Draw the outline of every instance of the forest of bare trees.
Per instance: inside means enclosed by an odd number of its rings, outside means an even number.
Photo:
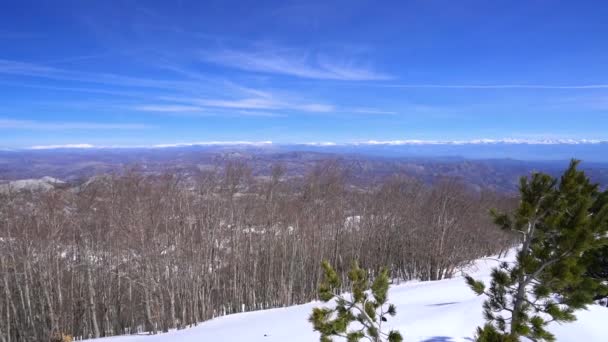
[[[253,177],[246,164],[236,161],[186,179],[174,174],[147,176],[135,171],[96,177],[77,187],[41,192],[0,193],[0,342],[47,341],[55,334],[69,334],[78,339],[148,331],[154,333],[187,326],[222,315],[302,303],[315,299],[322,272],[320,262],[325,259],[334,265],[343,279],[353,259],[371,273],[387,265],[395,281],[412,279],[437,280],[454,275],[460,267],[479,257],[501,252],[513,244],[514,239],[494,226],[488,212],[490,208],[510,209],[513,199],[492,192],[474,190],[453,180],[441,181],[431,186],[396,174],[381,183],[362,188],[349,185],[342,170],[331,162],[320,164],[303,177],[286,178],[280,165],[274,166],[270,177]]]

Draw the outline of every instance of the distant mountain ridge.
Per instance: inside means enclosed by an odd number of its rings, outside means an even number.
[[[313,146],[309,145],[253,144],[236,143],[232,144],[209,143],[205,145],[153,148],[56,148],[37,150],[0,151],[0,180],[5,182],[23,179],[37,179],[48,176],[70,182],[84,182],[91,177],[102,174],[122,171],[129,167],[137,166],[140,171],[149,174],[158,174],[164,172],[177,172],[187,177],[193,177],[202,170],[214,170],[230,161],[239,160],[246,162],[255,176],[270,176],[272,164],[280,164],[285,168],[287,177],[300,177],[305,175],[317,165],[328,160],[335,160],[346,171],[352,184],[359,185],[369,184],[399,174],[413,177],[428,183],[447,177],[456,178],[477,188],[487,188],[499,191],[514,192],[517,188],[518,177],[538,170],[558,176],[568,164],[569,158],[583,159],[581,167],[597,182],[604,186],[608,185],[608,143],[536,145],[514,144],[436,145],[335,145]]]
[[[27,149],[14,150],[11,152],[39,151],[94,150],[121,150],[198,149],[219,150],[231,149],[240,150],[256,149],[259,153],[295,151],[307,151],[343,154],[343,153],[392,157],[458,157],[472,159],[513,159],[533,161],[550,161],[568,160],[572,158],[595,162],[608,162],[608,141],[584,139],[543,139],[539,140],[525,139],[477,139],[473,140],[397,140],[379,141],[373,140],[348,143],[324,142],[317,142],[290,144],[276,143],[269,141],[208,141],[135,146],[109,146],[85,144],[48,145],[34,146]]]

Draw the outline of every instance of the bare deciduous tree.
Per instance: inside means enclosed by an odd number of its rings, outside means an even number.
[[[330,260],[344,284],[348,285],[347,269],[354,259],[369,272],[387,264],[393,275],[402,280],[415,278],[433,280],[452,276],[459,267],[478,257],[503,251],[513,242],[512,237],[494,228],[487,214],[489,207],[508,208],[511,204],[509,199],[495,193],[473,191],[454,181],[447,180],[430,186],[399,175],[365,188],[350,186],[347,173],[334,161],[320,163],[305,177],[287,178],[281,165],[273,166],[269,177],[254,177],[246,164],[239,160],[183,178],[171,174],[144,176],[134,168],[121,174],[97,176],[75,189],[58,189],[46,193],[30,192],[0,194],[0,342],[47,341],[62,334],[81,338],[180,329],[220,315],[303,303],[316,298],[322,272],[319,266],[321,260]]]

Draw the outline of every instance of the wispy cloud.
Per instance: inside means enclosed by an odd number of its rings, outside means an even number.
[[[263,98],[246,98],[248,99],[228,100],[221,100],[209,99],[195,100],[195,102],[205,106],[225,108],[246,109],[263,109],[274,110],[278,109],[322,113],[330,112],[334,110],[334,105],[315,103],[300,103],[285,101]]]
[[[560,145],[597,144],[606,142],[602,140],[586,139],[524,139],[506,138],[504,139],[484,139],[462,140],[388,140],[382,141],[374,140],[352,143],[356,145],[439,145],[481,145],[488,144],[492,145],[496,144],[535,145]]]
[[[40,150],[61,149],[86,149],[95,148],[95,146],[90,144],[65,144],[61,145],[42,145],[34,146],[30,147],[30,149],[35,150]]]
[[[325,141],[321,142],[310,142],[302,143],[302,145],[312,146],[319,147],[329,147],[341,145],[335,142]]]
[[[187,79],[151,79],[104,73],[95,73],[70,70],[32,63],[0,59],[0,74],[7,74],[67,81],[73,81],[104,85],[115,85],[123,87],[135,87],[169,89],[178,96],[164,98],[168,103],[159,103],[155,99],[129,108],[137,111],[163,113],[196,113],[207,112],[211,109],[231,109],[235,110],[232,114],[240,114],[237,110],[266,111],[284,111],[318,113],[328,113],[339,110],[334,104],[303,100],[292,94],[278,94],[237,84],[231,81],[214,80],[198,73],[169,63],[167,68],[178,73]],[[296,72],[299,76],[338,79],[372,79],[380,76],[363,69],[333,64],[325,59],[318,57],[316,66],[308,65],[306,60],[286,59],[287,57],[275,55],[285,61],[275,66],[282,72]],[[23,83],[1,82],[2,84],[67,91],[80,91],[110,95],[149,98],[144,89],[136,91],[121,89],[102,89],[94,87],[45,85]],[[206,85],[211,92],[219,93],[224,91],[228,98],[192,97],[191,89],[199,89]],[[386,111],[364,108],[355,111],[360,113],[375,114],[390,114]],[[274,113],[263,116],[283,116],[285,113]],[[262,57],[258,63],[266,63]],[[275,64],[269,62],[268,67]]]
[[[283,110],[307,112],[320,113],[325,113],[335,111],[335,106],[330,104],[300,101],[282,98],[265,92],[263,97],[252,97],[236,99],[216,99],[202,98],[168,97],[163,97],[164,100],[182,104],[186,107],[218,108],[227,109],[256,110]]]
[[[325,113],[331,112],[335,110],[335,106],[327,104],[309,103],[310,104],[292,104],[290,107],[297,110],[300,110],[308,112]]]
[[[147,105],[135,106],[134,109],[139,111],[152,112],[168,112],[172,113],[179,112],[199,112],[207,110],[199,106],[179,105],[170,105],[156,104]]]
[[[273,144],[272,141],[205,141],[201,142],[184,143],[164,144],[159,144],[150,146],[150,147],[155,148],[180,147],[199,146],[233,146],[237,145],[256,146],[269,146]]]
[[[194,100],[194,102],[198,103],[205,106],[214,107],[228,108],[247,109],[278,109],[280,104],[270,99],[260,98],[247,98],[245,99],[231,100],[209,99],[202,99]]]
[[[201,146],[256,146],[261,147],[266,146],[270,146],[274,143],[271,141],[236,141],[203,141],[197,142],[175,143],[148,145],[96,145],[85,143],[66,144],[44,145],[38,145],[29,147],[26,149],[37,150],[71,149],[116,149],[147,148],[151,149],[162,148],[188,147]]]
[[[449,89],[549,89],[547,90],[554,89],[556,90],[561,89],[569,89],[574,90],[578,89],[582,90],[589,89],[608,89],[608,84],[597,84],[575,85],[560,85],[538,84],[483,84],[406,84],[386,84],[377,86],[392,88],[426,88]]]
[[[51,76],[60,73],[60,70],[55,68],[36,64],[17,61],[0,59],[0,73],[23,75],[32,76]]]
[[[238,110],[240,111],[236,111],[236,114],[244,116],[265,117],[285,117],[286,115],[268,111],[245,110]]]
[[[304,78],[352,81],[364,81],[385,80],[392,79],[389,75],[381,73],[350,60],[343,60],[300,50],[269,47],[262,47],[254,51],[236,50],[225,50],[213,52],[206,52],[202,54],[204,60],[229,67],[248,71],[286,75]]]
[[[148,95],[142,92],[124,91],[120,91],[104,89],[95,88],[79,87],[73,87],[55,86],[36,83],[10,82],[0,81],[0,85],[5,85],[15,87],[19,87],[41,89],[55,90],[59,91],[92,93],[109,95],[125,97],[144,97]]]
[[[502,139],[482,139],[460,140],[431,140],[415,139],[393,140],[372,140],[352,142],[333,142],[329,141],[319,142],[311,142],[303,143],[303,145],[322,147],[343,146],[403,146],[450,145],[567,145],[596,144],[608,143],[606,140],[592,139],[547,138],[524,139],[512,138],[506,138]]]
[[[109,73],[95,73],[62,69],[38,64],[11,60],[0,59],[0,74],[5,74],[43,78],[57,80],[74,81],[98,84],[105,84],[132,87],[169,89],[189,89],[196,86],[200,88],[200,84],[196,83],[179,80],[151,79],[127,76]]]
[[[314,147],[318,147],[357,146],[405,146],[412,145],[419,146],[442,145],[453,145],[457,146],[464,145],[589,145],[606,144],[608,141],[604,140],[582,139],[524,139],[507,138],[503,139],[483,139],[461,140],[373,140],[354,142],[334,142],[332,141],[279,143],[278,145],[304,145]],[[169,148],[203,146],[245,146],[268,147],[277,145],[271,141],[251,141],[238,140],[234,141],[210,141],[188,142],[171,143],[148,145],[96,145],[85,143],[69,144],[41,145],[29,147],[29,149],[38,150],[63,149],[118,149],[141,148]]]
[[[393,115],[398,113],[395,111],[390,111],[377,109],[371,108],[356,108],[349,110],[355,113],[368,114],[390,115]]]
[[[228,104],[228,106],[205,107],[189,105],[159,104],[152,104],[150,105],[143,105],[132,107],[134,110],[146,112],[173,114],[185,115],[189,116],[193,115],[200,116],[215,116],[219,115],[232,116],[267,117],[284,117],[284,114],[277,113],[266,108],[260,108],[260,110],[251,110],[245,106],[236,106],[236,104]]]
[[[186,113],[203,112],[213,108],[252,110],[288,110],[319,113],[330,112],[334,110],[334,106],[329,104],[303,101],[289,97],[279,96],[270,92],[240,85],[230,81],[217,80],[200,76],[194,72],[176,67],[168,68],[174,71],[178,70],[181,75],[193,80],[185,80],[181,79],[173,80],[143,78],[104,73],[94,73],[69,70],[31,63],[0,59],[0,74],[6,74],[42,78],[56,80],[84,82],[93,84],[114,85],[125,87],[133,87],[169,89],[183,97],[164,97],[171,102],[177,102],[167,104],[151,102],[129,108],[139,111],[166,113]],[[120,96],[139,97],[143,98],[150,97],[142,90],[137,92],[111,89],[102,89],[77,86],[71,87],[8,82],[0,82],[0,84],[66,91],[78,91]],[[213,93],[226,93],[231,99],[213,98],[191,98],[192,88],[201,91],[201,87]]]
[[[130,123],[105,123],[83,122],[48,122],[28,120],[0,119],[0,129],[38,130],[138,130],[152,128],[152,126],[146,124]]]

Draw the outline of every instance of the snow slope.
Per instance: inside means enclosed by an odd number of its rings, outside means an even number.
[[[387,328],[395,328],[402,332],[406,341],[443,342],[471,341],[476,327],[483,324],[481,312],[482,297],[475,296],[460,276],[453,279],[431,282],[410,282],[391,287],[389,294],[389,301],[397,305],[397,316],[389,320]],[[313,331],[307,319],[313,307],[323,305],[319,301],[307,304],[276,309],[231,315],[204,322],[195,327],[157,335],[122,336],[102,339],[95,341],[116,342],[164,342],[173,341],[196,342],[212,341],[217,342],[243,341],[256,342],[310,342],[319,340],[318,334]],[[598,306],[591,306],[588,311],[579,312],[577,322],[561,326],[557,324],[552,325],[550,330],[555,333],[558,341],[570,342],[587,341],[605,341],[605,322],[608,315],[608,309]],[[498,263],[490,258],[478,261],[466,271],[478,278],[488,281],[490,269]]]
[[[0,184],[0,193],[6,193],[10,191],[21,191],[25,190],[32,191],[48,191],[56,187],[55,186],[64,184],[66,183],[58,179],[47,176],[37,179],[28,179],[18,180],[10,182],[4,184]]]

